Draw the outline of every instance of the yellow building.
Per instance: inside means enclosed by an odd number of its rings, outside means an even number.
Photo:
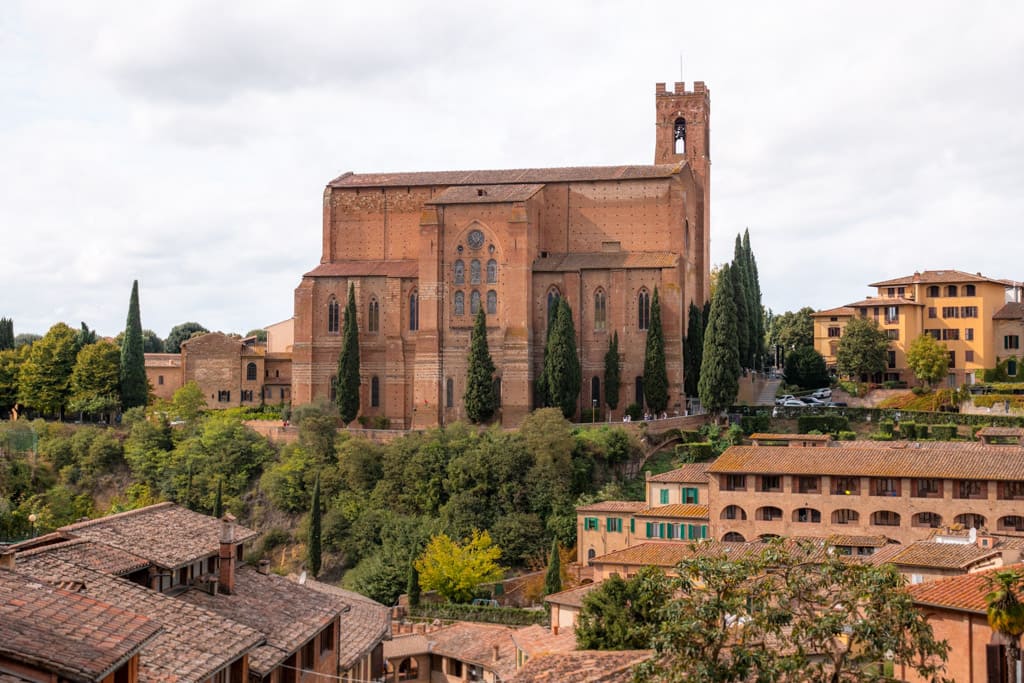
[[[948,348],[950,356],[949,385],[955,386],[980,380],[983,369],[996,367],[997,358],[1005,359],[1010,352],[1003,350],[1004,338],[996,334],[994,318],[1008,301],[1009,282],[954,270],[926,270],[912,275],[870,284],[876,291],[876,295],[838,308],[813,313],[815,347],[831,369],[835,367],[838,344],[848,322],[855,316],[874,319],[886,333],[890,340],[886,370],[874,377],[861,379],[876,381],[904,381],[911,385],[917,380],[907,366],[906,350],[913,341],[923,334],[929,334]]]

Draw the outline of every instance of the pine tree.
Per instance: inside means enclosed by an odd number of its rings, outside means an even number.
[[[406,591],[409,607],[418,607],[420,604],[421,590],[419,580],[419,573],[414,564],[410,566],[407,578],[407,584]]]
[[[316,477],[311,506],[311,514],[307,547],[308,551],[308,567],[314,578],[319,574],[322,559],[321,550],[322,514],[320,499],[321,495],[320,480],[319,473]]]
[[[350,283],[343,328],[343,345],[339,357],[336,385],[336,399],[341,419],[346,425],[357,417],[360,406],[360,362],[358,328],[354,290],[354,285]]]
[[[497,408],[494,381],[495,367],[489,351],[486,327],[486,315],[482,305],[477,314],[471,336],[471,343],[467,370],[466,391],[463,399],[467,416],[472,422],[479,423],[486,422],[492,418]]]
[[[663,333],[660,316],[659,290],[655,286],[650,309],[650,323],[647,335],[644,362],[643,376],[644,398],[651,411],[655,414],[663,412],[668,404],[668,380],[665,357]]]
[[[687,336],[684,343],[684,392],[688,398],[698,396],[698,387],[703,349],[703,339],[704,327],[702,309],[697,307],[692,301],[689,308],[689,318],[687,330]]]
[[[730,266],[726,265],[712,301],[708,323],[705,332],[701,372],[698,387],[698,393],[704,409],[713,414],[728,408],[734,401],[738,393],[738,383],[741,370],[737,345],[737,326],[736,303]]]
[[[553,540],[547,571],[545,577],[545,595],[550,595],[562,591],[561,571],[560,556],[560,547],[558,541]]]
[[[604,365],[604,396],[605,402],[609,408],[613,410],[617,408],[619,400],[621,377],[620,359],[619,359],[617,331],[615,331],[609,345],[609,351],[605,354]]]
[[[121,383],[121,405],[124,410],[134,407],[147,405],[149,387],[145,372],[145,365],[142,328],[140,314],[138,288],[138,281],[134,280],[132,287],[124,337],[122,342],[120,375]]]
[[[15,348],[15,337],[13,329],[13,321],[9,318],[0,318],[0,351]]]
[[[544,384],[550,406],[560,408],[567,419],[575,415],[582,381],[582,372],[576,345],[576,335],[570,306],[564,297],[558,302],[558,309],[546,349],[545,365],[541,380]]]
[[[737,345],[741,367],[749,367],[750,347],[749,310],[749,302],[747,296],[747,287],[741,239],[737,234],[735,242],[734,257],[729,269],[734,295],[737,325]]]
[[[223,480],[219,479],[215,498],[213,516],[219,519],[223,514]]]

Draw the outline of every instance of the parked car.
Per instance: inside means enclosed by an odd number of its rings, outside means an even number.
[[[793,398],[795,397],[790,397],[784,401],[781,405],[784,407],[808,407],[808,405],[799,399]]]
[[[783,405],[786,401],[796,398],[792,395],[787,394],[777,397],[775,400],[776,405]]]
[[[811,394],[814,398],[821,399],[826,399],[831,398],[832,394],[832,389],[825,387],[827,388],[820,388],[816,390]]]
[[[846,407],[849,405],[845,402],[829,402],[824,405],[827,407]]]
[[[810,396],[806,396],[800,397],[799,401],[800,400],[809,406],[824,406],[826,402],[819,399],[812,395]]]

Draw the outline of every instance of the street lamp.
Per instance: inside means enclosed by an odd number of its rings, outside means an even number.
[[[29,520],[32,530],[31,535],[33,539],[36,535],[36,529],[35,525],[38,518],[35,513],[31,513],[28,517],[28,522]]]

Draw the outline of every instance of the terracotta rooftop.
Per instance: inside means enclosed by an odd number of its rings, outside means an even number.
[[[1009,449],[997,446],[983,446],[971,448],[960,448],[954,443],[922,445],[918,448],[900,448],[849,446],[843,445],[827,448],[792,446],[732,446],[709,466],[710,473],[778,474],[934,478],[1017,481],[1024,481],[1024,449]]]
[[[450,187],[431,198],[425,204],[462,204],[503,203],[525,201],[544,188],[544,184],[527,183],[523,184],[510,184],[484,185],[477,187],[470,185],[459,185]]]
[[[573,607],[581,607],[583,599],[587,594],[596,588],[600,584],[594,583],[587,583],[574,588],[551,594],[545,597],[543,601],[556,604]]]
[[[916,282],[927,284],[935,284],[969,282],[991,282],[1003,285],[1001,281],[983,276],[979,273],[973,274],[951,269],[945,270],[927,270],[911,275],[869,284],[868,287],[879,287],[914,284]]]
[[[833,440],[830,434],[795,434],[773,433],[755,433],[747,437],[751,440],[778,441],[820,441],[825,442]]]
[[[707,463],[692,463],[690,464],[685,464],[675,469],[664,473],[651,476],[648,481],[659,483],[687,483],[706,484],[708,480],[706,472],[708,465]]]
[[[138,555],[163,568],[174,569],[218,552],[221,522],[216,518],[198,513],[168,502],[69,525],[59,530],[63,535],[74,538],[85,538]],[[235,524],[235,542],[248,540],[256,536],[257,532]]]
[[[66,591],[14,572],[0,570],[0,658],[11,657],[17,661],[55,673],[61,680],[80,681],[100,681],[122,664],[160,631],[160,625],[142,615],[87,595]]]
[[[987,612],[985,597],[991,590],[986,579],[997,571],[1013,568],[1024,569],[1024,565],[1019,564],[1006,567],[995,568],[974,573],[940,579],[909,586],[908,590],[916,604],[982,614]],[[1024,592],[1018,590],[1018,598],[1024,601]]]
[[[833,316],[837,317],[842,316],[852,316],[857,314],[856,309],[848,306],[842,306],[836,308],[828,309],[816,312],[811,314],[811,317]]]
[[[684,560],[696,557],[716,557],[726,554],[733,556],[741,556],[755,552],[764,547],[759,543],[736,543],[708,540],[699,542],[652,542],[642,543],[623,550],[615,551],[595,558],[591,561],[596,564],[605,564],[672,567]]]
[[[592,512],[618,512],[622,513],[627,512],[634,513],[644,509],[648,506],[645,501],[603,501],[582,506],[576,508],[577,513]]]
[[[826,541],[835,546],[862,547],[882,547],[889,544],[889,539],[883,535],[846,535],[836,534],[827,537]]]
[[[993,319],[1002,320],[1019,320],[1024,319],[1024,304],[1016,302],[1009,302],[992,315]]]
[[[906,305],[919,306],[925,306],[922,302],[917,301],[900,297],[889,297],[883,298],[879,297],[869,298],[871,297],[859,301],[847,304],[844,308],[854,308],[876,306]]]
[[[553,254],[535,260],[532,265],[533,272],[572,272],[591,269],[651,269],[674,268],[678,263],[680,255],[669,252],[635,252],[618,251],[612,252],[570,253]]]
[[[544,168],[461,171],[375,173],[364,174],[344,173],[328,183],[329,187],[341,188],[474,185],[620,180],[667,178],[679,173],[685,164],[669,165]]]
[[[459,659],[467,663],[476,664],[498,675],[500,680],[508,680],[516,671],[516,647],[512,640],[513,629],[505,626],[478,623],[458,622],[451,625],[426,634],[431,652]],[[496,645],[498,651],[496,660],[494,649]]]
[[[171,683],[203,680],[263,643],[264,638],[258,631],[186,602],[137,585],[129,581],[69,562],[45,552],[29,554],[18,554],[16,571],[37,581],[50,583],[75,582],[83,586],[78,594],[99,601],[110,603],[143,616],[163,628],[140,652],[140,683]]]
[[[652,657],[652,651],[646,650],[599,651],[589,650],[550,654],[530,659],[526,664],[513,678],[509,679],[510,683],[629,683],[633,680],[632,667]]]
[[[651,508],[636,512],[634,516],[641,517],[676,518],[708,520],[708,505],[684,504],[670,504]]]
[[[426,636],[421,634],[407,634],[393,637],[392,639],[384,642],[383,647],[383,654],[386,659],[397,658],[403,658],[429,652],[430,648],[429,642]]]
[[[920,541],[904,547],[902,551],[892,556],[888,561],[897,565],[943,569],[955,569],[964,570],[987,559],[1000,556],[1001,552],[990,548],[983,549],[972,543],[966,544],[955,544]]]
[[[339,664],[342,670],[350,668],[357,660],[375,647],[378,642],[390,637],[391,623],[389,608],[360,594],[318,581],[307,579],[305,583],[306,587],[329,596],[333,604],[342,609],[339,633]],[[343,610],[347,605],[348,611]]]
[[[149,567],[150,561],[124,550],[88,539],[73,539],[59,543],[40,547],[19,553],[19,557],[27,557],[41,553],[112,575],[124,575]]]
[[[262,633],[265,639],[264,645],[251,654],[249,660],[250,670],[265,677],[288,656],[313,637],[338,616],[340,609],[323,599],[322,594],[274,574],[262,574],[252,567],[244,565],[237,568],[234,591],[230,594],[212,595],[202,590],[192,589],[180,595],[178,599],[213,612],[233,621],[250,627]]]
[[[545,654],[567,652],[576,650],[576,641],[574,629],[564,629],[557,635],[553,634],[550,628],[535,624],[527,627],[516,630],[512,633],[512,641],[518,649],[531,658]]]
[[[977,436],[992,437],[1024,437],[1024,428],[1012,427],[985,426],[977,431]]]
[[[417,260],[347,260],[321,264],[303,275],[305,277],[343,277],[358,276],[362,277],[377,276],[396,278],[413,278],[418,277],[419,267]]]

